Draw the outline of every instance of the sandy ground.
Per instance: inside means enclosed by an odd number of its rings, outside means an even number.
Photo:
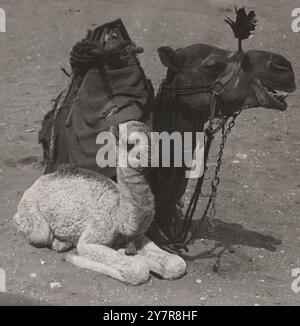
[[[152,278],[148,284],[137,287],[130,287],[96,273],[76,268],[62,261],[62,255],[46,249],[37,249],[31,246],[9,224],[22,193],[44,171],[39,163],[42,157],[41,148],[36,142],[41,120],[51,105],[50,100],[65,86],[66,78],[60,71],[60,67],[68,67],[68,58],[71,47],[84,36],[86,30],[121,16],[134,40],[146,50],[141,59],[147,75],[151,78],[156,89],[165,72],[159,61],[156,50],[159,45],[169,45],[175,48],[198,42],[207,43],[233,50],[237,47],[230,30],[223,21],[225,15],[233,16],[232,5],[235,1],[225,0],[189,1],[169,0],[118,0],[111,1],[89,0],[21,0],[0,0],[0,6],[7,12],[7,33],[0,33],[0,70],[1,76],[0,99],[0,265],[7,273],[7,293],[12,294],[9,303],[22,304],[22,297],[26,298],[28,304],[37,303],[60,305],[285,305],[296,305],[300,303],[300,294],[295,294],[291,288],[292,277],[291,270],[300,266],[299,247],[300,243],[299,214],[300,203],[299,156],[300,135],[299,130],[300,117],[297,112],[300,95],[299,90],[289,97],[289,110],[283,113],[270,110],[255,109],[242,113],[227,143],[218,198],[216,228],[210,232],[204,228],[188,254],[188,274],[181,279],[173,282]],[[255,36],[244,47],[277,51],[291,59],[299,85],[300,67],[300,34],[292,33],[290,28],[292,8],[297,7],[297,1],[285,0],[248,1],[249,7],[256,10],[260,22]],[[63,287],[51,289],[49,284],[54,281],[60,282]],[[216,149],[210,161],[215,163]],[[0,298],[0,304],[6,302],[3,294]],[[201,204],[195,217],[201,214]]]

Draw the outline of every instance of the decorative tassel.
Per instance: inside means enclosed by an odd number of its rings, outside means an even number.
[[[242,51],[242,41],[245,39],[249,38],[249,37],[255,30],[257,22],[256,15],[254,11],[253,10],[251,11],[247,14],[244,7],[237,9],[237,7],[235,7],[236,15],[236,20],[235,22],[231,19],[227,17],[225,20],[226,23],[229,24],[232,29],[234,33],[235,38],[239,39],[238,40],[238,51]]]

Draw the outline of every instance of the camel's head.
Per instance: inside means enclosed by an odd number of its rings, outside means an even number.
[[[284,111],[287,107],[285,100],[287,94],[295,90],[295,80],[293,70],[290,62],[281,55],[271,52],[254,50],[246,52],[231,52],[211,46],[203,44],[196,44],[185,48],[174,51],[169,47],[162,47],[158,49],[159,55],[162,62],[168,69],[167,77],[165,82],[179,88],[187,86],[198,86],[202,87],[212,85],[219,80],[226,85],[222,94],[218,96],[217,105],[217,112],[221,115],[227,115],[240,110],[248,108],[261,107]],[[190,94],[178,94],[176,98],[178,105],[202,112],[206,117],[209,113],[212,93],[203,91],[198,93]]]
[[[118,159],[119,167],[121,162],[120,159],[127,160],[122,162],[122,166],[127,163],[131,168],[135,168],[140,171],[149,166],[151,162],[151,131],[148,125],[144,123],[137,121],[132,120],[121,124],[117,127],[111,127],[111,132],[113,132],[117,140],[117,144],[119,149],[118,154],[123,156],[122,159],[119,155]]]

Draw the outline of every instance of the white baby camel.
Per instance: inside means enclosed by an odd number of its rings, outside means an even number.
[[[127,167],[117,167],[117,183],[104,176],[82,169],[63,168],[51,174],[41,176],[24,194],[18,206],[18,210],[13,219],[15,225],[19,231],[23,232],[31,244],[38,247],[49,247],[59,252],[66,251],[76,246],[79,254],[67,254],[66,260],[79,267],[90,269],[127,283],[136,285],[146,282],[149,278],[149,272],[152,271],[166,279],[175,279],[180,277],[186,272],[186,265],[183,259],[178,256],[164,251],[157,246],[144,235],[154,217],[154,198],[147,181],[146,169]],[[135,121],[126,122],[129,138],[134,139],[136,132],[143,132],[149,136],[150,130],[146,125]],[[124,249],[129,243],[134,243],[136,250],[136,255],[127,255]],[[118,145],[120,149],[127,150],[127,142],[119,136]]]

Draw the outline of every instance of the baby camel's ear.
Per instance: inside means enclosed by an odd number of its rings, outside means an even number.
[[[162,46],[164,47],[159,47],[157,51],[158,51],[159,56],[162,63],[164,65],[171,70],[175,72],[177,72],[181,69],[182,65],[180,58],[177,55],[173,49],[167,46]]]

